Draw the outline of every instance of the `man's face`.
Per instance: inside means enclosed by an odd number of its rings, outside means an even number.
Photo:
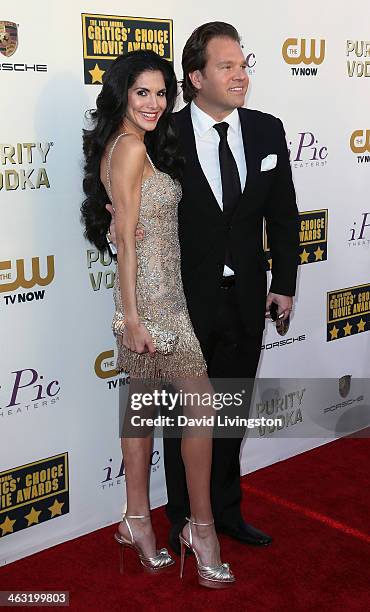
[[[189,75],[198,92],[196,98],[202,105],[216,112],[230,112],[236,108],[243,106],[249,81],[246,71],[247,66],[245,58],[239,43],[229,37],[215,37],[210,40],[207,46],[206,53],[207,61],[203,71],[195,71]]]

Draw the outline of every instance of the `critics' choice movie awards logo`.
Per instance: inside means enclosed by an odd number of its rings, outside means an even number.
[[[370,243],[370,212],[365,212],[361,214],[361,219],[358,221],[354,221],[351,229],[350,230],[350,237],[348,243],[349,246],[364,246],[369,247]]]
[[[327,260],[328,217],[328,210],[326,209],[311,211],[304,211],[299,213],[299,220],[300,228],[299,232],[300,240],[300,251],[299,256],[301,265],[311,263],[321,262]],[[273,264],[270,252],[266,231],[265,229],[264,234],[264,244],[265,252],[271,268]]]
[[[112,289],[114,285],[116,269],[116,265],[110,253],[106,250],[102,253],[95,249],[87,249],[87,267],[89,271],[89,278],[91,287],[94,292],[104,289]]]
[[[358,164],[369,163],[370,161],[370,129],[363,129],[361,130],[356,130],[351,134],[350,139],[350,147],[352,152],[356,155]]]
[[[69,512],[68,453],[64,453],[49,458],[40,460],[21,466],[0,473],[0,538],[23,530],[34,525],[40,524]]]
[[[17,292],[18,289],[31,289],[34,287],[45,287],[51,284],[54,279],[55,273],[54,255],[48,255],[46,258],[34,257],[27,259],[18,259],[12,262],[11,260],[0,261],[0,300],[2,299],[6,305],[13,305],[17,303],[28,303],[34,301],[43,300],[45,296],[45,289],[37,289],[33,291]]]
[[[316,76],[318,73],[318,68],[323,62],[325,58],[326,44],[325,40],[319,39],[289,38],[284,41],[282,48],[282,55],[284,60],[291,68],[291,74],[294,76]]]
[[[19,25],[13,22],[7,21],[0,21],[0,54],[8,58],[12,57],[16,52],[18,48],[19,37],[18,35]],[[15,63],[9,62],[0,62],[0,71],[27,72],[36,72],[38,73],[47,72],[47,64],[35,64],[27,58],[26,63],[20,62]]]
[[[106,381],[109,390],[116,389],[122,386],[128,385],[130,381],[129,376],[124,374],[118,377],[119,372],[116,370],[115,365],[116,360],[114,350],[107,350],[99,354],[96,359],[94,365],[94,369],[95,373],[98,378]]]
[[[110,65],[110,61],[125,52],[142,49],[155,51],[160,56],[172,62],[173,58],[173,38],[172,34],[173,24],[171,19],[142,18],[87,14],[82,14],[83,55],[84,63],[84,84],[102,84],[102,77]]]
[[[0,144],[0,190],[10,191],[32,189],[50,188],[50,183],[47,171],[48,158],[54,142],[25,142],[27,143],[5,144]]]
[[[346,288],[333,291],[327,293],[327,341],[330,341],[339,339],[370,330],[370,284],[364,285]]]
[[[350,77],[370,77],[370,41],[356,40],[347,40],[346,45],[347,67],[347,75]]]
[[[299,132],[296,138],[288,141],[288,150],[291,166],[295,168],[320,167],[327,165],[328,148],[322,144],[313,132],[309,131],[305,131],[303,132]]]
[[[0,417],[19,415],[28,413],[32,410],[47,407],[54,405],[59,401],[61,388],[59,380],[54,378],[46,377],[33,368],[25,368],[11,372],[11,377],[9,381],[9,389],[4,388],[6,387],[3,380],[0,381]]]

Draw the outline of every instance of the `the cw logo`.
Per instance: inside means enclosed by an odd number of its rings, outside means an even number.
[[[94,367],[95,373],[99,378],[103,379],[115,377],[118,373],[114,366],[114,350],[109,350],[103,352],[98,355],[95,361]]]
[[[25,268],[25,259],[20,259],[16,260],[16,276],[15,280],[9,282],[3,283],[0,282],[0,292],[5,292],[13,291],[21,287],[26,289],[34,287],[35,285],[42,286],[48,285],[53,281],[55,273],[54,260],[54,256],[50,254],[47,258],[47,269],[46,276],[42,277],[40,271],[40,257],[33,257],[31,261],[32,274],[30,279],[26,279]],[[10,279],[12,275],[11,271],[12,263],[10,259],[5,261],[0,261],[0,280]]]
[[[353,153],[359,154],[363,153],[367,151],[370,152],[370,130],[355,130],[352,134],[350,138],[350,146]]]
[[[319,48],[319,54],[316,56],[316,39],[312,39],[308,41],[305,39],[289,38],[283,43],[282,54],[285,62],[289,64],[298,64],[302,63],[307,65],[312,64],[320,65],[324,61],[325,55],[325,40],[319,40],[320,45]],[[310,42],[310,50],[308,55],[307,50],[308,42]]]

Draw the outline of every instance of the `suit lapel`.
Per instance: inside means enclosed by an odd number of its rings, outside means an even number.
[[[219,218],[223,216],[222,212],[201,167],[197,154],[195,138],[193,125],[191,119],[190,106],[189,104],[176,114],[180,129],[181,141],[186,161],[186,168],[187,180],[199,190],[199,196]],[[237,208],[248,194],[249,189],[259,174],[261,154],[258,134],[255,123],[247,109],[238,109],[241,126],[242,135],[247,167],[247,176],[245,186]]]
[[[242,135],[247,168],[247,177],[245,186],[243,191],[243,195],[246,193],[249,187],[258,175],[259,171],[260,155],[258,137],[255,124],[250,116],[248,116],[248,112],[243,109],[238,109],[239,116],[241,124]]]
[[[176,114],[180,120],[181,139],[186,162],[186,171],[188,179],[200,191],[199,196],[217,215],[222,217],[222,212],[199,162],[197,152],[193,125],[191,119],[190,106],[189,104]]]

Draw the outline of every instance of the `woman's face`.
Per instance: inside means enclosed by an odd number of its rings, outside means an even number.
[[[151,71],[147,70],[140,74],[132,86],[128,91],[128,101],[125,119],[130,125],[140,131],[154,131],[159,119],[165,110],[167,105],[165,84],[163,76],[160,71]]]

